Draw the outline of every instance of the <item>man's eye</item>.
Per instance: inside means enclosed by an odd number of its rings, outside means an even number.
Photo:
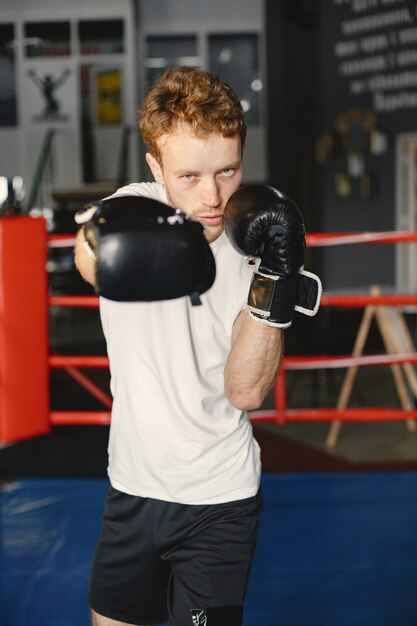
[[[182,176],[183,179],[189,182],[192,182],[194,180],[195,176],[192,174],[186,174]]]
[[[235,170],[235,168],[226,168],[221,172],[226,176],[232,176],[234,174]]]

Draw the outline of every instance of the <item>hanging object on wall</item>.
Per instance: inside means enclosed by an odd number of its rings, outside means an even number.
[[[117,124],[122,122],[122,89],[121,72],[117,69],[98,72],[96,76],[97,110],[97,122],[100,124]]]
[[[316,145],[316,161],[321,164],[325,163],[328,159],[332,159],[336,158],[340,155],[341,149],[341,139],[339,134],[334,129],[331,131],[327,131],[317,140]]]
[[[71,68],[59,66],[53,62],[47,63],[42,62],[32,66],[27,69],[26,75],[28,79],[28,102],[31,108],[30,119],[31,123],[52,123],[67,122],[71,120],[74,115],[73,104],[75,89],[73,72]]]
[[[357,178],[363,175],[365,171],[365,161],[363,153],[351,150],[353,151],[348,152],[347,157],[347,170],[348,174],[354,178]]]
[[[324,166],[325,162],[342,160],[341,168],[334,178],[336,196],[341,199],[346,199],[352,197],[354,189],[358,191],[359,198],[364,199],[376,198],[378,187],[375,175],[369,171],[370,163],[370,158],[380,156],[386,153],[388,149],[388,138],[386,133],[378,127],[377,118],[373,111],[361,109],[353,109],[341,113],[335,118],[332,130],[324,132],[318,139],[316,143],[316,161]],[[358,180],[358,184],[353,183]]]
[[[366,172],[361,176],[360,181],[360,195],[361,199],[365,200],[376,199],[379,195],[379,179],[374,173],[370,172]]]
[[[370,142],[369,140],[370,153],[373,155],[381,155],[387,152],[388,146],[388,141],[386,133],[384,133],[377,129],[371,129],[370,134]]]
[[[376,128],[376,115],[371,111],[358,109],[354,109],[342,113],[337,116],[334,122],[334,129],[340,134],[343,144],[347,150],[366,151],[369,147],[369,139],[371,130]]]
[[[341,172],[335,174],[335,188],[336,194],[339,199],[345,200],[350,198],[352,194],[352,182],[350,177],[345,173],[339,173]]]

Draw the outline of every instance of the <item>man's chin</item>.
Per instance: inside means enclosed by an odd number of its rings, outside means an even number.
[[[223,232],[224,231],[224,227],[223,223],[221,224],[216,226],[208,227],[204,226],[204,234],[206,238],[206,240],[210,243],[214,242]]]

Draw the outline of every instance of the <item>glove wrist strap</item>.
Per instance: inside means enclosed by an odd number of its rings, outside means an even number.
[[[285,278],[275,275],[268,275],[255,271],[253,276],[250,288],[246,307],[254,317],[267,324],[282,328],[287,328],[291,325],[296,301],[298,280],[297,275]]]
[[[284,328],[291,326],[294,310],[309,316],[313,316],[318,312],[322,291],[321,281],[316,275],[301,268],[297,274],[287,277],[281,277],[277,275],[268,275],[256,269],[253,275],[248,297],[246,308],[250,312],[252,317],[269,325]]]

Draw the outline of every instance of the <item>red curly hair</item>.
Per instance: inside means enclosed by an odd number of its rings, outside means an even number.
[[[160,153],[157,142],[161,136],[172,131],[176,124],[181,123],[189,125],[196,136],[204,137],[214,132],[221,133],[224,137],[240,136],[242,148],[245,142],[246,134],[246,122],[240,101],[229,85],[216,76],[210,73],[186,67],[179,67],[166,71],[160,81],[149,89],[139,113],[139,128],[150,153],[160,162]]]

